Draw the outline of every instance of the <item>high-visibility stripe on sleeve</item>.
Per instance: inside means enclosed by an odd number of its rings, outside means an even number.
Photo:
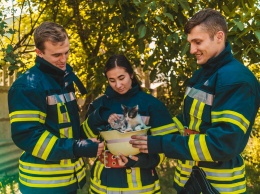
[[[201,134],[199,135],[190,135],[189,138],[188,144],[190,151],[192,157],[194,161],[213,161],[209,151],[207,147],[206,140],[206,136],[205,134]]]
[[[15,111],[9,114],[10,119],[10,123],[17,122],[28,122],[37,121],[41,123],[45,123],[46,115],[47,114],[40,111],[30,110],[25,110],[23,111]]]
[[[54,145],[58,138],[46,130],[41,136],[37,142],[33,150],[32,155],[36,156],[37,157],[41,158],[45,160],[47,159]]]
[[[86,136],[90,138],[97,137],[97,135],[95,135],[89,127],[88,122],[88,117],[82,124],[84,132],[85,132]]]
[[[183,132],[184,128],[183,124],[179,121],[177,117],[174,117],[172,118],[175,124],[179,131],[179,132]]]
[[[212,111],[212,123],[221,122],[228,122],[233,124],[239,127],[244,133],[245,134],[250,124],[250,122],[241,114],[237,112],[229,110],[224,110],[226,111]]]
[[[151,128],[151,134],[154,135],[163,135],[173,133],[178,131],[178,129],[174,123],[172,123],[158,127],[154,128]]]

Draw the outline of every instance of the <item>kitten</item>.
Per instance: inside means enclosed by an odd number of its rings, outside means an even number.
[[[112,128],[117,130],[121,132],[124,132],[126,130],[127,126],[126,121],[124,117],[125,116],[120,116],[120,119],[117,120],[113,123],[111,125]]]
[[[124,112],[124,116],[127,123],[127,128],[126,126],[125,132],[128,131],[137,131],[146,128],[146,126],[143,121],[139,113],[138,112],[138,105],[137,105],[133,107],[128,107],[122,104],[121,106]]]

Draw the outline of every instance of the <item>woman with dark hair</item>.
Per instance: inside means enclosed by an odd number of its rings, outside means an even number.
[[[87,118],[82,125],[83,129],[89,136],[89,138],[97,137],[101,130],[107,130],[107,126],[111,126],[122,114],[122,104],[128,107],[133,107],[138,105],[138,113],[146,125],[151,127],[147,133],[151,135],[162,135],[177,132],[177,128],[173,128],[172,119],[167,109],[163,103],[151,95],[142,91],[133,69],[128,59],[123,55],[113,55],[108,60],[105,66],[104,72],[109,84],[104,95],[94,100],[89,106],[87,114]],[[91,180],[89,192],[94,193],[160,193],[160,188],[159,179],[155,169],[155,167],[163,161],[165,155],[159,154],[145,154],[141,153],[134,156],[124,156],[123,153],[117,156],[117,163],[111,166],[109,161],[113,155],[106,150],[105,151],[108,163],[104,163],[104,161],[99,158],[95,161],[91,171]]]

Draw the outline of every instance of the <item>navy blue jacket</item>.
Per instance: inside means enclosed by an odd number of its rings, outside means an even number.
[[[78,187],[82,187],[85,183],[86,179],[86,170],[83,158],[75,156],[75,150],[76,141],[81,138],[79,112],[75,94],[74,83],[79,83],[79,80],[72,71],[72,69],[68,64],[66,72],[61,70],[39,57],[37,57],[35,66],[34,66],[24,73],[14,82],[9,91],[8,96],[8,101],[12,134],[12,138],[15,144],[24,151],[21,156],[19,162],[19,186],[22,193],[53,194],[61,194],[77,190]],[[88,150],[90,155],[95,156],[97,152],[97,145]],[[84,94],[84,88],[82,84],[79,84]]]
[[[107,88],[106,93],[94,101],[90,105],[88,115],[86,120],[83,124],[85,132],[90,137],[95,137],[99,134],[99,130],[108,124],[107,120],[111,113],[123,114],[121,104],[131,107],[137,105],[139,106],[139,114],[146,119],[146,126],[152,126],[148,134],[155,135],[161,135],[178,132],[177,128],[173,126],[172,118],[164,104],[153,96],[142,91],[138,85],[136,85],[126,93],[122,95],[117,93],[109,85]],[[121,192],[150,193],[160,192],[160,186],[158,177],[155,168],[162,161],[164,157],[163,155],[153,154],[141,154],[136,155],[140,158],[137,162],[128,158],[129,162],[126,164],[126,168],[105,168],[103,164],[98,160],[96,160],[91,170],[91,176],[90,193],[96,193]]]
[[[174,135],[168,135],[161,137],[149,137],[148,140],[149,153],[164,153],[167,157],[179,159],[175,173],[174,182],[176,190],[179,192],[186,182],[191,171],[193,165],[198,164],[206,173],[208,179],[217,190],[221,193],[245,193],[246,189],[245,168],[244,161],[240,155],[244,149],[248,141],[260,103],[260,87],[259,82],[248,68],[235,59],[232,54],[230,45],[227,43],[225,49],[216,57],[211,59],[198,70],[193,75],[187,88],[184,100],[183,113],[173,119],[176,125],[182,133],[185,126],[200,133],[188,136]]]

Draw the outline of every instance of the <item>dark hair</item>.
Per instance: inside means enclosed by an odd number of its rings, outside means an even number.
[[[135,74],[132,66],[129,60],[123,55],[112,55],[107,61],[105,65],[104,72],[105,76],[107,77],[106,73],[110,70],[116,67],[121,67],[125,69],[126,71],[130,76],[133,75],[132,84],[138,84],[140,87],[140,84]]]
[[[65,29],[60,25],[56,23],[47,21],[45,22],[44,22],[39,26],[36,29],[34,33],[34,40],[36,48],[37,48],[41,51],[44,52],[45,47],[44,44],[45,42],[50,41],[53,43],[64,42],[68,36],[68,35]]]
[[[187,34],[189,34],[194,27],[198,25],[201,25],[209,34],[211,39],[212,38],[213,38],[215,34],[219,31],[223,31],[225,35],[225,40],[227,37],[227,35],[228,29],[226,21],[223,15],[219,12],[210,8],[206,9],[205,9],[198,12],[187,22],[184,28],[184,32]]]

